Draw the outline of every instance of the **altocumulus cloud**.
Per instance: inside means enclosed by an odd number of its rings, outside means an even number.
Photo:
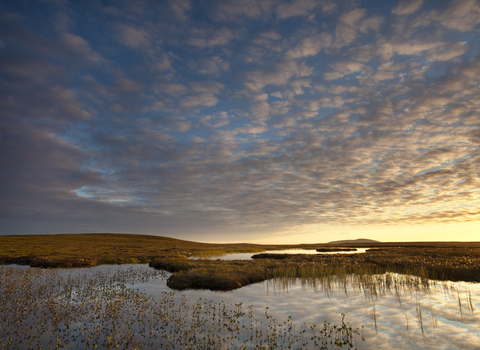
[[[171,234],[214,232],[279,232],[304,225],[404,225],[480,222],[480,58],[479,54],[480,2],[473,0],[448,1],[347,1],[339,3],[325,0],[159,1],[103,1],[61,2],[19,0],[0,4],[0,145],[1,233],[39,233],[97,231],[124,231]]]

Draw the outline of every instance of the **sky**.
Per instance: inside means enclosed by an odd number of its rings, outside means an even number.
[[[100,232],[151,234],[205,242],[312,243],[361,238],[385,241],[480,240],[480,0],[434,1],[226,0],[116,1],[18,0],[0,2],[0,231],[1,235]]]

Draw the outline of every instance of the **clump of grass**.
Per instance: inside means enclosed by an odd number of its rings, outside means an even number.
[[[328,247],[326,248],[319,248],[315,250],[318,252],[342,252],[357,251],[357,248],[346,248],[332,247]]]
[[[225,264],[223,261],[209,260],[165,259],[148,263],[150,266],[158,269],[162,269],[172,273],[166,285],[175,290],[196,289],[205,289],[225,291],[236,289],[240,287],[265,280],[266,276],[266,269],[264,264],[255,264],[250,261],[231,261]]]

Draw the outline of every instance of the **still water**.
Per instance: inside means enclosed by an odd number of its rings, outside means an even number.
[[[406,283],[403,287],[393,288],[377,287],[375,291],[359,287],[354,278],[345,284],[343,280],[338,283],[332,281],[326,289],[320,285],[313,286],[298,280],[287,285],[281,282],[267,281],[248,286],[229,292],[216,292],[201,290],[177,292],[178,296],[185,295],[187,299],[193,301],[199,298],[248,305],[254,305],[254,309],[259,316],[267,306],[273,318],[282,320],[292,316],[294,323],[321,324],[326,320],[340,325],[342,313],[346,314],[346,320],[356,327],[364,326],[363,333],[366,341],[357,343],[360,349],[480,349],[480,284],[461,282],[431,282],[429,288],[413,287]],[[165,281],[156,280],[134,285],[153,296],[159,296],[161,291],[168,291]],[[391,274],[400,281],[407,281],[411,277]]]
[[[261,252],[249,253],[234,253],[217,256],[205,257],[199,257],[193,256],[189,259],[198,259],[233,260],[250,260],[253,255],[262,253],[273,254],[326,254],[352,254],[365,253],[369,248],[357,248],[357,251],[348,251],[326,252],[317,252],[316,250],[308,249],[298,249],[276,250],[270,250]]]
[[[65,304],[59,299],[44,304],[51,308],[68,306],[72,309],[65,314],[75,314],[83,304],[76,305],[71,299],[83,288],[92,288],[88,280],[89,275],[99,274],[110,296],[118,295],[128,302],[127,315],[137,309],[146,311],[140,319],[147,319],[151,309],[142,304],[135,305],[135,300],[143,300],[107,288],[114,280],[109,275],[128,282],[126,287],[144,292],[154,300],[161,300],[169,291],[176,305],[188,304],[192,310],[199,300],[233,305],[242,303],[244,310],[252,304],[251,313],[260,321],[259,327],[266,327],[265,311],[268,306],[268,314],[279,322],[286,321],[290,316],[299,331],[303,324],[320,326],[326,321],[340,326],[343,314],[353,328],[364,326],[362,331],[365,341],[357,340],[356,345],[361,349],[480,349],[480,283],[424,281],[412,276],[388,274],[360,278],[352,275],[320,281],[316,280],[277,280],[258,283],[229,292],[215,292],[203,290],[173,291],[165,285],[169,274],[153,275],[150,266],[140,265],[102,266],[86,269],[58,269],[58,275],[51,275],[50,285],[42,286],[38,278],[30,285],[18,284],[18,288],[22,288],[35,298],[37,294],[28,292],[35,288],[40,292],[46,289],[55,290],[55,281],[72,281],[73,289],[68,291],[69,305]],[[97,314],[92,307],[102,301],[90,298],[87,307],[76,320],[79,327],[91,328],[91,324],[82,323],[81,319],[89,320]],[[5,289],[1,294],[12,293],[3,302],[8,306],[16,291],[3,283],[0,287]],[[25,326],[32,325],[27,316],[15,312],[11,316],[26,320]],[[59,319],[61,332],[68,335],[69,330],[65,326],[63,320]],[[86,348],[83,343],[74,343],[73,348]],[[23,334],[16,329],[17,338]],[[101,321],[103,327],[105,322],[109,322],[107,318]],[[17,309],[24,313],[24,307]],[[131,330],[133,338],[136,332]]]

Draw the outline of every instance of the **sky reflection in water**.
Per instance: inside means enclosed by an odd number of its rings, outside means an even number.
[[[364,326],[363,334],[366,342],[357,341],[358,349],[479,349],[480,339],[480,283],[432,281],[429,289],[400,288],[396,294],[394,288],[387,290],[377,286],[377,296],[367,290],[362,290],[354,278],[349,278],[346,289],[342,283],[331,283],[329,288],[324,288],[320,283],[314,286],[297,281],[285,284],[278,281],[268,281],[251,285],[229,292],[215,292],[204,290],[175,291],[175,300],[179,302],[184,295],[192,303],[201,298],[206,301],[234,303],[243,303],[244,313],[252,304],[255,318],[261,320],[265,311],[265,307],[269,307],[269,313],[279,323],[287,320],[290,315],[298,329],[304,322],[308,325],[314,324],[320,326],[325,320],[335,324],[341,324],[341,312],[346,314],[345,321],[350,323],[353,328]],[[148,296],[162,297],[162,292],[173,292],[166,285],[166,278],[159,278],[148,282],[138,283],[129,286],[145,291]],[[150,269],[146,264],[112,266],[104,265],[86,269],[59,269],[60,274],[92,272],[133,268],[138,269]],[[408,277],[392,274],[401,281],[408,280]]]
[[[479,349],[480,339],[480,326],[478,313],[480,308],[480,283],[467,283],[439,282],[431,287],[429,291],[411,290],[401,290],[398,295],[392,290],[375,298],[361,290],[350,285],[345,290],[343,285],[334,285],[327,291],[302,284],[298,281],[287,288],[271,281],[255,284],[229,292],[216,292],[201,290],[190,290],[176,293],[179,299],[183,294],[191,301],[196,301],[200,298],[216,302],[243,303],[244,307],[254,305],[255,316],[260,319],[267,306],[271,315],[278,321],[286,320],[289,315],[298,327],[303,323],[320,325],[326,320],[335,324],[341,324],[341,313],[346,313],[346,321],[351,323],[353,327],[365,326],[363,331],[366,341],[357,343],[360,349]],[[160,296],[162,291],[171,291],[166,285],[166,280],[156,280],[135,285],[153,296]],[[467,307],[471,299],[474,313]],[[463,307],[459,307],[458,297],[460,298]],[[374,314],[376,318],[376,331]]]
[[[317,252],[316,250],[308,249],[298,249],[276,250],[268,250],[261,253],[276,254],[352,254],[365,253],[368,248],[357,248],[357,251],[348,251],[326,252]],[[190,257],[190,259],[201,259],[224,260],[251,260],[251,257],[256,254],[261,254],[258,251],[254,253],[238,253],[226,254],[221,256],[203,257]]]

